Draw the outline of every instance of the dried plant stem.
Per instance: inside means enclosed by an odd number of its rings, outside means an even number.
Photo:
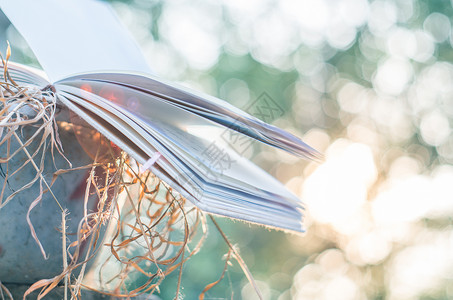
[[[181,261],[179,270],[178,279],[177,287],[176,291],[175,300],[178,300],[179,298],[180,292],[180,288],[181,284],[182,274],[184,258],[184,254],[185,252],[183,250],[181,257]]]
[[[4,286],[1,282],[0,280],[0,292],[1,300],[5,300],[3,292],[5,292],[8,297],[10,300],[14,300],[11,293],[10,292],[6,286]]]
[[[144,227],[143,223],[141,222],[139,213],[137,212],[137,208],[134,203],[128,189],[125,189],[127,196],[128,201],[130,201],[131,205],[136,217],[136,219],[140,227],[140,229],[143,234],[144,239],[148,247],[148,252],[151,259],[155,264],[158,269],[157,273],[160,275],[162,274],[162,271],[159,266],[156,262],[157,261],[155,257],[154,257],[152,244],[150,242],[145,233],[147,232]]]
[[[16,138],[21,147],[23,147],[23,150],[26,154],[35,169],[38,173],[42,181],[43,181],[47,188],[50,193],[56,202],[60,209],[63,214],[64,210],[62,206],[56,197],[53,193],[50,187],[44,178],[40,170],[34,161],[34,160],[19,137],[15,131],[13,134]]]
[[[81,270],[77,279],[76,283],[73,288],[73,294],[78,295],[81,287],[83,278],[85,274],[86,267],[86,263],[83,263],[81,269]],[[87,252],[85,256],[85,262],[88,262],[91,255],[91,250],[93,249],[96,242],[95,235],[93,234],[90,239],[89,248],[88,246]],[[105,203],[107,202],[107,193],[108,189],[104,189],[103,196],[102,194],[102,199],[98,208],[100,212],[104,211],[105,207]],[[107,173],[104,184],[105,187],[109,186],[110,169],[108,163],[107,168]],[[97,162],[97,154],[94,162],[92,170],[93,172],[90,172],[90,177],[94,176],[94,167],[98,165]],[[102,222],[102,218],[98,214],[97,223],[93,226],[98,226]],[[84,211],[85,216],[84,220],[88,220],[87,211]],[[87,181],[87,186],[89,186],[92,180],[89,178]],[[85,197],[86,198],[84,202],[87,202],[87,198],[89,197],[89,194],[86,194]]]
[[[257,285],[252,275],[247,266],[240,255],[235,248],[230,242],[212,215],[209,215],[209,216],[211,220],[226,243],[233,253],[235,258],[238,262],[247,278],[249,282],[253,287],[257,295],[260,299],[263,299],[263,297],[260,290]]]
[[[63,211],[61,215],[62,215],[62,222],[61,226],[62,228],[62,244],[63,264],[63,270],[67,270],[68,266],[67,256],[67,252],[66,239],[67,241],[66,232],[66,221],[67,211]],[[68,295],[69,273],[67,273],[64,278],[64,300],[67,300]]]
[[[209,284],[204,288],[202,292],[199,296],[199,300],[204,300],[206,292],[208,291],[220,282],[224,277],[230,263],[231,253],[232,255],[232,251],[233,250],[229,249],[226,260],[224,268],[222,273],[219,279],[214,282]]]

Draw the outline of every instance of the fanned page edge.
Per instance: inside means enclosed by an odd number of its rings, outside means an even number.
[[[294,216],[291,217],[285,213],[286,217],[280,217],[275,214],[275,218],[270,217],[263,217],[266,213],[256,208],[252,209],[246,214],[247,205],[243,204],[236,204],[236,209],[230,210],[225,210],[225,206],[230,206],[220,200],[213,198],[207,202],[201,200],[193,197],[183,186],[168,175],[163,169],[157,169],[158,163],[152,171],[159,173],[155,175],[163,176],[163,180],[167,182],[171,186],[176,189],[184,196],[188,198],[195,205],[206,212],[222,216],[240,220],[251,223],[259,224],[259,225],[276,229],[294,232],[304,232],[303,223],[303,206],[299,199],[299,206],[293,208]],[[134,148],[129,146],[105,130],[101,130],[106,137],[113,140],[121,148],[143,163],[150,154],[140,155],[131,149]],[[64,103],[83,118],[87,118],[84,112],[73,108],[74,104]],[[100,97],[104,100],[106,104],[110,104],[107,99]],[[88,118],[89,124],[94,119]],[[80,97],[82,97],[83,90],[80,89],[81,92]],[[274,213],[280,210],[273,209]],[[287,191],[283,185],[281,187]],[[278,182],[275,178],[272,179]],[[291,219],[291,222],[287,222]]]
[[[50,81],[47,75],[43,70],[11,61],[7,61],[7,67],[10,74],[17,82],[28,84],[41,87],[44,87],[50,84]],[[23,75],[21,74],[25,74],[29,80],[24,80],[24,77],[18,77]],[[0,68],[3,69],[3,66]]]
[[[139,90],[146,91],[155,92],[144,86],[136,83],[131,83],[127,84],[123,79],[134,78],[134,80],[143,83],[143,79],[153,81],[159,86],[164,86],[168,88],[167,93],[184,94],[187,100],[180,102],[185,104],[184,110],[189,110],[187,105],[197,107],[197,114],[220,124],[228,128],[235,128],[231,124],[237,123],[249,128],[254,134],[240,132],[265,144],[282,150],[297,156],[318,161],[323,161],[323,155],[316,150],[305,143],[298,137],[275,126],[268,124],[236,107],[225,101],[215,97],[169,81],[149,73],[137,72],[109,71],[104,72],[94,72],[80,73],[61,80],[55,83],[56,84],[74,80],[90,80],[114,84]],[[220,118],[209,118],[206,111],[210,106],[216,109],[213,113],[218,116],[222,115],[234,121],[227,126],[220,121]],[[204,105],[203,107],[193,102],[194,99]],[[173,96],[163,93],[169,100]],[[198,112],[199,108],[203,108],[204,113]],[[106,76],[111,76],[107,81]],[[174,99],[179,99],[176,95]],[[179,104],[172,103],[174,106]],[[260,134],[257,133],[261,130]]]
[[[125,122],[131,121],[132,123],[127,124],[137,132],[145,130],[153,139],[157,139],[159,144],[161,144],[169,149],[175,146],[180,150],[183,149],[178,145],[178,141],[168,136],[168,129],[164,132],[162,132],[162,120],[158,122],[156,118],[160,115],[153,112],[154,116],[154,121],[161,125],[156,128],[153,127],[154,122],[147,122],[139,118],[128,110],[123,108],[115,103],[108,101],[97,94],[92,94],[84,90],[81,94],[86,94],[86,96],[81,96],[91,102],[100,108],[101,107],[112,114],[116,114],[118,118],[122,119],[126,118]],[[175,112],[175,110],[192,118],[203,119],[202,117],[195,114],[180,107],[169,104],[154,96],[144,95],[149,100],[154,102],[153,104],[154,108],[158,105],[170,108]],[[82,86],[93,86],[97,84],[99,85],[99,82],[92,82],[89,80],[83,81],[79,80],[78,82],[70,82],[71,85],[61,84],[56,84],[57,90],[61,89],[63,92],[75,93],[79,94],[80,88],[76,87],[76,85]],[[234,152],[229,151],[229,155],[233,161],[240,161],[244,164],[250,164],[250,169],[256,169],[255,175],[257,172],[262,176],[270,177],[268,174],[253,164],[239,156]],[[294,205],[299,205],[300,201],[294,200],[297,196],[287,193],[286,194],[280,193],[275,195],[287,199],[291,203],[291,198]],[[191,157],[186,157],[183,163],[191,168],[198,169]],[[252,190],[253,185],[244,181],[240,181],[232,186],[237,187],[241,186],[244,187],[249,186],[248,190]],[[287,192],[287,190],[274,178],[264,178],[264,180],[270,180],[279,185],[274,188]],[[262,197],[264,192],[267,194],[272,194],[272,190],[267,190],[264,186],[259,190]],[[233,178],[226,178],[229,182],[223,182],[225,186],[231,185],[236,177],[234,175]],[[224,129],[222,125],[213,123],[213,126]],[[116,86],[116,84],[110,83],[104,83],[108,86]],[[199,136],[194,136],[194,140],[201,139]],[[195,153],[196,149],[192,149],[189,153]],[[200,172],[206,172],[206,170],[197,170]],[[165,126],[174,128],[170,124]],[[186,145],[191,143],[190,138]],[[126,87],[121,87],[121,89],[129,89]],[[208,145],[203,145],[204,150]],[[210,165],[204,167],[210,169]],[[186,135],[193,135],[192,133],[188,133]],[[206,119],[206,123],[211,122]],[[164,107],[162,107],[162,112],[164,111]],[[172,142],[168,144],[167,140]],[[209,181],[206,177],[204,180]],[[226,151],[226,147],[222,147]],[[217,181],[221,181],[219,177]],[[222,176],[227,174],[222,174]]]
[[[112,114],[118,113],[117,117],[121,119],[123,115],[129,117],[125,118],[132,122],[127,126],[133,126],[130,128],[141,127],[140,130],[144,130],[151,134],[155,139],[160,140],[161,144],[171,148],[166,142],[159,139],[169,138],[164,133],[160,133],[158,128],[148,128],[148,126],[140,125],[142,123],[146,123],[146,121],[142,120],[126,109],[121,107],[114,103],[109,101],[97,94],[92,94],[73,85],[86,86],[90,86],[90,81],[88,80],[84,81],[80,80],[79,83],[72,83],[71,85],[67,86],[63,84],[56,85],[57,89],[61,89],[63,91],[71,93],[77,93],[81,90],[80,98],[84,98],[89,99],[91,94],[91,100],[87,101],[92,102],[99,108],[104,108],[104,110],[108,111]],[[287,191],[287,190],[280,182],[252,163],[247,160],[245,160],[234,152],[230,154],[234,159],[232,160],[239,160],[245,164],[250,164],[250,168],[254,170],[255,174],[266,174],[265,178],[261,178],[264,180],[273,181],[269,184],[279,185],[273,187],[283,192],[279,193],[273,193],[272,190],[268,190],[265,186],[260,189],[268,194],[274,194],[288,199],[285,203],[289,202],[295,205],[300,205],[300,200],[296,201],[297,197],[293,194]],[[157,98],[152,97],[148,99],[154,101],[154,105],[168,106],[168,107],[178,111],[172,111],[175,113],[183,114],[182,117],[187,114],[187,117],[202,119],[204,118],[184,109],[164,102]],[[245,186],[248,184],[244,179],[244,185],[242,185],[242,181],[237,185],[232,185],[236,187]],[[91,83],[91,86],[99,83],[95,81]],[[213,122],[213,126],[222,127],[222,125],[215,125]],[[128,89],[123,87],[119,85],[120,89]],[[186,165],[188,160],[190,162],[191,158],[187,158]],[[152,121],[147,125],[152,126]],[[116,85],[112,83],[108,83],[108,85]],[[226,145],[224,150],[226,151],[228,147]],[[197,139],[200,139],[200,137],[193,136]],[[101,100],[104,104],[97,102]],[[194,135],[191,133],[187,133],[187,135]],[[227,187],[227,182],[223,184]],[[159,117],[156,114],[154,118]],[[165,109],[162,106],[162,111]],[[207,119],[206,123],[210,122]],[[194,164],[189,163],[189,166]],[[198,150],[192,149],[196,152]],[[208,181],[210,181],[206,178],[204,179]],[[154,131],[157,135],[153,134]],[[127,122],[129,121],[125,120],[123,121]],[[173,126],[169,125],[167,126],[171,127]],[[253,187],[254,185],[249,186]]]

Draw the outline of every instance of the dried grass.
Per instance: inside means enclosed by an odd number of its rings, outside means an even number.
[[[101,138],[101,144],[91,164],[83,166],[74,166],[65,158],[68,163],[68,168],[55,171],[51,182],[47,182],[43,175],[45,154],[50,151],[53,159],[56,155],[64,156],[63,148],[58,135],[58,127],[55,117],[58,107],[56,97],[50,88],[43,90],[18,85],[9,74],[7,65],[10,54],[9,47],[5,59],[1,57],[3,64],[3,78],[0,78],[0,146],[6,145],[7,153],[0,158],[4,180],[0,196],[0,210],[17,196],[39,183],[39,194],[28,209],[27,220],[35,242],[39,245],[42,255],[46,258],[46,253],[29,217],[31,211],[41,200],[44,193],[52,193],[52,187],[58,177],[68,172],[85,169],[89,172],[84,199],[84,215],[79,224],[75,241],[70,241],[66,228],[67,211],[54,195],[53,197],[61,209],[61,227],[63,262],[63,272],[52,278],[42,279],[31,285],[24,295],[24,299],[33,292],[39,291],[38,299],[42,299],[58,286],[65,286],[64,299],[81,299],[81,289],[92,290],[107,295],[126,298],[159,292],[159,286],[170,273],[177,271],[179,278],[175,294],[176,300],[180,295],[183,264],[200,250],[207,235],[207,226],[204,214],[189,203],[149,171],[140,172],[140,166],[123,153],[114,150],[105,139]],[[211,217],[216,227],[222,235],[229,247],[224,270],[219,279],[207,285],[200,295],[199,299],[204,299],[205,293],[221,281],[232,258],[237,260],[260,297],[261,296],[251,275],[237,251],[222,232],[215,220]],[[36,170],[36,176],[5,198],[5,191],[11,179],[19,175],[21,170],[29,164]],[[100,264],[96,276],[100,282],[99,286],[92,286],[84,281],[89,264],[103,247],[109,247],[110,253],[95,264]],[[9,164],[21,152],[25,153],[28,159],[18,168],[11,170]],[[129,285],[135,274],[144,275],[147,279],[145,283],[131,289]],[[20,133],[26,126],[34,128],[34,133],[28,140],[22,140]],[[98,208],[94,212],[88,210],[87,204],[90,197],[97,197]],[[5,286],[0,281],[0,299],[13,298]],[[39,141],[38,147],[31,153],[27,147],[34,141]],[[19,144],[18,149],[11,149],[12,139]],[[105,159],[108,152],[109,159]]]

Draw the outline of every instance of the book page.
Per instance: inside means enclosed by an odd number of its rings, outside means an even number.
[[[205,139],[203,134],[197,136],[189,128],[195,126],[197,131],[202,127],[221,130],[220,125],[214,123],[150,94],[117,84],[93,81],[85,79],[69,81],[69,79],[55,85],[59,97],[68,99],[65,104],[125,151],[142,164],[158,150],[163,156],[151,168],[156,175],[167,175],[164,179],[170,186],[182,194],[204,211],[274,227],[297,231],[301,231],[302,205],[298,199],[276,180],[255,165],[223,145],[219,149],[233,160],[227,169],[219,170],[209,161],[205,161],[203,153],[210,145],[211,141]],[[214,141],[219,142],[215,137],[221,134],[215,134],[211,137]]]
[[[176,106],[219,124],[271,146],[279,148],[295,155],[312,159],[319,159],[323,156],[297,137],[285,131],[264,122],[246,113],[224,101],[208,95],[197,92],[188,88],[169,83],[162,79],[145,74],[127,74],[116,72],[110,73],[87,73],[67,78],[58,83],[63,83],[76,80],[92,80],[104,83],[111,83],[148,93],[160,98],[163,101]]]
[[[285,199],[284,203],[295,205],[299,203],[296,197],[290,193],[276,180],[255,165],[233,151],[230,151],[228,145],[222,143],[220,136],[222,131],[230,130],[185,110],[165,102],[158,98],[123,86],[109,83],[84,80],[82,81],[66,82],[56,85],[57,90],[75,93],[79,91],[85,94],[84,99],[117,116],[118,121],[124,116],[128,126],[135,127],[137,133],[144,130],[150,133],[166,147],[166,149],[154,143],[160,152],[165,152],[164,156],[180,168],[194,168],[196,172],[206,183],[213,180],[217,183],[260,196],[271,195],[278,203],[277,194]],[[219,150],[231,159],[231,165],[227,168],[219,171],[206,160],[206,151],[211,145],[220,146]],[[192,126],[197,128],[206,127],[219,132],[207,140],[188,131]],[[109,100],[76,88],[82,84],[89,85],[92,90],[109,97]],[[208,173],[217,173],[214,179]],[[128,99],[135,99],[135,105],[132,100],[126,101]],[[175,155],[178,159],[170,159]],[[133,134],[127,134],[130,138]],[[193,172],[186,169],[185,172]]]
[[[52,83],[74,74],[95,71],[117,70],[150,73],[149,67],[139,47],[120,22],[113,10],[108,4],[95,0],[0,0],[0,7],[12,23],[26,40]]]

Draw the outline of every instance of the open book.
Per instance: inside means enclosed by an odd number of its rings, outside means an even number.
[[[219,99],[199,93],[152,76],[145,60],[138,47],[121,25],[108,5],[94,0],[14,0],[0,0],[0,7],[27,41],[41,64],[45,73],[17,64],[7,66],[13,79],[20,84],[51,89],[60,102],[83,119],[110,140],[180,193],[203,211],[287,230],[302,231],[302,205],[300,200],[275,179],[251,162],[234,151],[219,137],[223,134],[240,135],[309,159],[319,158],[319,154],[295,136],[257,119]]]

